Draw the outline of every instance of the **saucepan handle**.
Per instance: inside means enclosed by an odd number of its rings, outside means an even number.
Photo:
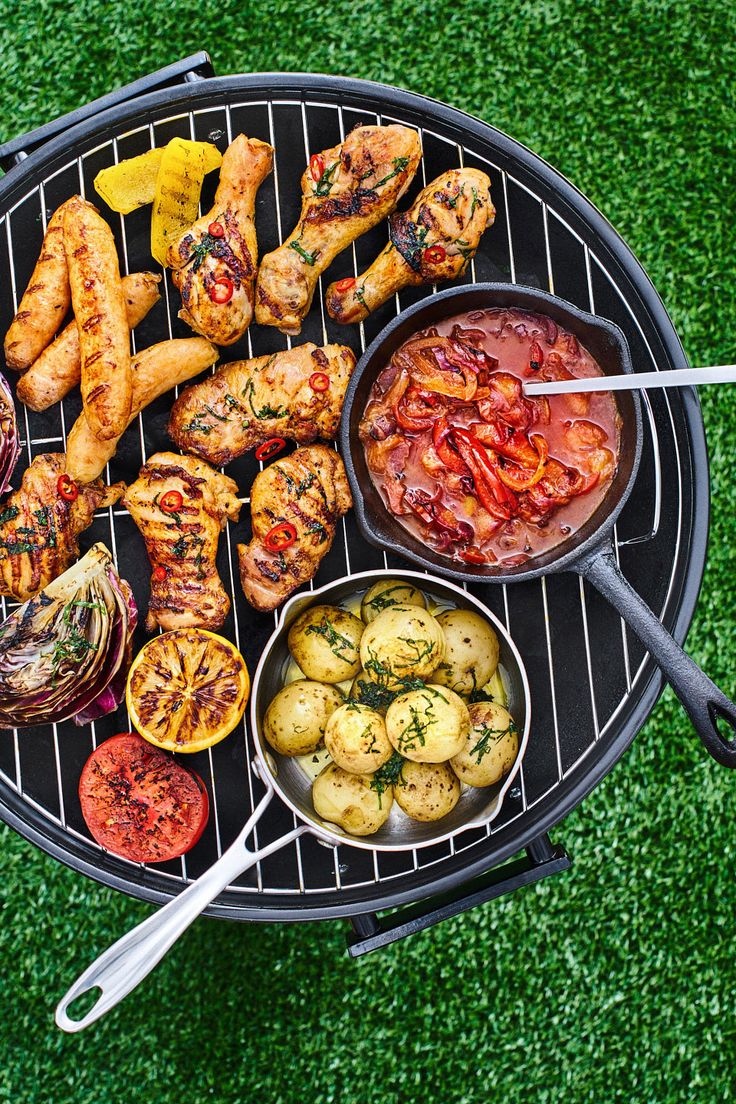
[[[90,1025],[115,1006],[149,974],[177,939],[226,886],[261,859],[287,844],[310,829],[304,824],[255,852],[246,848],[246,841],[275,793],[269,784],[265,795],[235,841],[205,873],[165,906],[122,937],[99,957],[75,982],[57,1006],[55,1018],[57,1026],[67,1032],[78,1032]],[[100,990],[100,995],[91,1009],[78,1020],[69,1015],[69,1005],[79,997],[96,988]]]
[[[598,552],[578,566],[577,570],[611,602],[657,662],[680,700],[709,754],[722,765],[732,768],[736,767],[736,706],[676,643],[655,615],[623,576],[612,551]],[[732,733],[729,739],[718,726],[719,719],[727,723]]]

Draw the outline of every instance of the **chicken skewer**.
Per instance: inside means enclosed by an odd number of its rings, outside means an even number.
[[[28,407],[36,411],[42,411],[64,398],[81,380],[81,361],[79,333],[76,320],[72,319],[53,342],[46,348],[21,377],[16,390],[17,397]],[[122,280],[129,329],[138,325],[160,298],[158,287],[161,277],[148,271],[124,276]]]
[[[495,212],[490,195],[490,180],[484,172],[470,168],[458,168],[443,174],[422,190],[409,211],[392,214],[389,220],[390,241],[371,266],[356,278],[349,278],[330,284],[325,299],[328,314],[339,323],[360,322],[405,286],[434,283],[455,278],[464,272],[477,250],[482,234],[494,221]]]
[[[142,534],[152,567],[150,600],[146,624],[147,630],[198,627],[214,630],[222,625],[229,611],[230,601],[215,566],[219,536],[228,519],[237,521],[241,507],[235,482],[193,457],[164,452],[155,454],[141,469],[138,479],[127,490],[123,502]]]
[[[266,143],[239,134],[224,154],[213,208],[168,248],[167,261],[173,271],[172,278],[182,297],[183,306],[178,316],[197,332],[218,345],[231,345],[244,335],[253,317],[254,288],[258,256],[254,219],[256,194],[260,185],[272,169],[273,149]]]
[[[337,451],[322,445],[311,445],[297,450],[290,455],[271,464],[256,477],[251,490],[252,539],[248,545],[238,544],[240,578],[246,598],[257,610],[268,611],[274,609],[295,590],[314,576],[323,558],[332,546],[338,521],[353,504],[343,463]]]
[[[59,328],[69,308],[71,297],[63,231],[67,202],[60,206],[49,221],[38,260],[3,343],[7,366],[21,371],[29,367],[47,346]]]
[[[267,442],[275,436],[307,445],[319,437],[328,441],[336,435],[347,385],[355,364],[355,356],[348,346],[330,345],[321,348],[308,344],[267,356],[224,364],[211,376],[185,390],[174,403],[169,423],[169,434],[180,448],[203,458],[219,468],[249,450]]]
[[[256,288],[256,322],[276,327],[288,334],[297,334],[310,307],[319,276],[342,250],[393,211],[415,175],[421,156],[420,137],[414,129],[398,125],[358,127],[339,145],[313,156],[301,179],[302,201],[301,216],[294,230],[280,247],[263,258]]]
[[[22,602],[36,594],[67,569],[79,555],[78,536],[91,524],[95,511],[117,502],[124,492],[125,485],[120,483],[107,487],[99,479],[87,485],[77,485],[68,477],[65,454],[43,454],[35,457],[23,476],[20,487],[0,506],[0,593]]]

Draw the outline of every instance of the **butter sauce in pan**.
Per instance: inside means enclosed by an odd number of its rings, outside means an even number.
[[[553,380],[602,375],[599,365],[574,336],[543,315],[513,309],[497,308],[458,315],[412,336],[397,351],[375,382],[359,428],[369,471],[388,508],[406,528],[438,552],[471,564],[496,563],[512,567],[559,544],[589,518],[605,496],[618,462],[620,418],[612,393],[527,398],[522,393],[521,379]]]

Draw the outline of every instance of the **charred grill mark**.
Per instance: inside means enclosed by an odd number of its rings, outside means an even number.
[[[379,196],[373,191],[359,187],[353,191],[337,196],[328,198],[310,208],[305,217],[304,222],[317,225],[326,222],[364,215],[379,201]]]
[[[267,307],[272,316],[280,320],[283,318],[283,310],[279,304],[266,291],[260,283],[257,288],[258,300],[261,305]]]

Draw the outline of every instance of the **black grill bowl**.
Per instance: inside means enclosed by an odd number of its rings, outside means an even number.
[[[299,180],[310,153],[335,145],[356,123],[399,122],[421,129],[425,159],[404,205],[434,176],[461,163],[487,171],[497,215],[462,283],[509,283],[553,291],[579,308],[613,320],[625,334],[637,371],[683,367],[686,358],[661,301],[636,260],[602,215],[560,174],[512,139],[474,118],[428,99],[377,84],[310,74],[256,74],[202,80],[144,95],[61,131],[0,180],[0,331],[5,332],[35,262],[47,217],[59,203],[80,189],[96,200],[92,181],[101,168],[177,137],[213,140],[221,150],[240,131],[276,146],[276,172],[259,191],[256,220],[260,253],[273,249],[291,228],[299,211]],[[223,892],[208,914],[236,919],[295,920],[355,914],[430,897],[491,868],[561,821],[621,756],[652,708],[662,685],[660,674],[604,600],[570,574],[506,586],[473,584],[472,590],[507,627],[521,652],[530,677],[534,719],[522,771],[491,830],[462,833],[451,844],[375,859],[354,849],[324,847],[313,840],[299,841]],[[129,725],[124,707],[90,729],[70,725],[0,734],[0,816],[23,835],[75,869],[148,901],[166,901],[211,864],[236,835],[263,791],[250,769],[255,753],[245,726],[213,749],[190,758],[208,787],[212,811],[207,831],[185,861],[148,868],[106,854],[91,840],[81,817],[76,790],[82,765],[96,743]],[[644,401],[644,449],[639,473],[614,535],[622,569],[673,635],[682,642],[692,617],[704,564],[708,523],[708,471],[702,420],[693,391],[657,394]],[[236,576],[235,542],[249,537],[248,508],[237,526],[229,525],[220,542],[218,567],[234,602],[224,633],[238,644],[252,673],[274,628],[274,617],[256,613],[246,603]],[[146,609],[148,565],[142,540],[123,508],[99,513],[82,540],[83,552],[97,539],[109,544],[142,609]],[[360,326],[339,327],[322,313],[323,288],[318,288],[302,340],[346,342],[358,356],[397,312],[433,294],[433,288],[408,289]],[[367,544],[350,514],[315,579],[317,586],[354,572],[406,566],[405,560]],[[108,473],[111,479],[134,479],[144,455],[171,446],[165,432],[169,398],[158,401],[126,435]],[[16,480],[34,454],[64,447],[65,433],[80,410],[78,394],[43,415],[19,410],[24,449]],[[148,210],[121,219],[103,206],[126,272],[150,268]],[[190,332],[177,318],[179,298],[167,273],[162,301],[136,331],[136,349]],[[386,244],[386,227],[378,226],[334,261],[329,281],[361,272]],[[224,359],[274,352],[288,343],[277,331],[253,326],[244,341],[224,352]],[[273,801],[258,833],[261,844],[293,826],[291,813]],[[229,468],[246,496],[258,465],[246,457]]]

